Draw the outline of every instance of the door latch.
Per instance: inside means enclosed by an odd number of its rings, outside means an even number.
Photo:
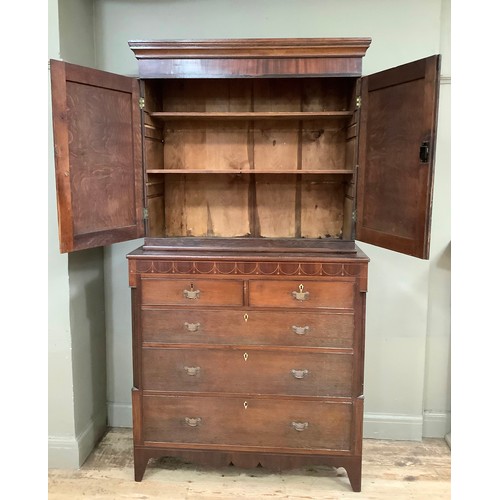
[[[430,149],[429,141],[423,141],[421,145],[420,144],[419,158],[421,163],[428,163],[429,159],[429,155]]]

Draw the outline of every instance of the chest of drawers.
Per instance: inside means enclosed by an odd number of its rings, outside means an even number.
[[[134,376],[133,399],[135,469],[136,480],[142,479],[149,458],[170,455],[198,463],[252,467],[259,465],[277,470],[315,464],[346,468],[353,490],[359,491],[361,487],[363,393],[364,321],[368,258],[360,251],[347,254],[292,252],[285,256],[262,252],[213,252],[208,248],[197,250],[153,251],[142,248],[129,254],[129,274],[132,291]]]

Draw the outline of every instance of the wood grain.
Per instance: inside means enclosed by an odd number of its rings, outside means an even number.
[[[281,279],[272,281],[266,280],[250,280],[249,285],[250,305],[258,307],[284,307],[305,309],[309,308],[348,309],[353,309],[354,293],[354,280],[339,281],[311,281],[303,282],[296,280],[291,280]],[[300,300],[294,297],[294,292],[298,292],[302,289],[307,296],[304,300]]]
[[[219,310],[190,308],[186,309],[155,308],[143,306],[141,314],[143,344],[148,346],[173,344],[248,345],[266,345],[304,347],[353,348],[354,318],[353,313],[316,313],[312,316],[309,312],[293,311],[253,311],[249,313],[247,309],[233,310]]]
[[[430,218],[432,202],[434,144],[435,140],[438,91],[439,56],[434,56],[366,77],[362,87],[362,112],[360,136],[360,163],[357,236],[362,241],[425,259],[429,258],[430,232]],[[420,160],[420,147],[425,140],[429,145],[429,157],[426,162]]]
[[[219,393],[223,395],[236,394],[269,395],[343,397],[349,397],[352,391],[352,352],[339,350],[330,352],[325,350],[313,353],[297,348],[278,349],[271,347],[262,350],[257,346],[234,346],[230,348],[203,345],[188,347],[142,347],[143,371],[143,391],[172,391],[176,393]]]
[[[137,40],[129,41],[129,45],[138,60],[147,59],[178,58],[179,56],[187,58],[204,56],[208,58],[215,58],[269,56],[273,58],[322,56],[327,57],[363,56],[371,42],[371,38],[356,38],[271,38],[221,39],[167,40]]]
[[[113,243],[143,236],[144,230],[142,216],[143,197],[142,158],[140,122],[138,103],[139,90],[137,80],[58,61],[51,63],[55,149],[56,153],[56,172],[61,251],[65,252]]]
[[[197,277],[190,279],[142,279],[141,304],[148,305],[183,305],[192,307],[235,305],[243,305],[243,282],[240,280],[216,280],[214,281]],[[197,293],[189,294],[191,291]]]
[[[220,79],[164,80],[161,86],[155,84],[156,96],[148,99],[146,118],[146,132],[163,122],[163,160],[154,160],[160,166],[152,168],[147,164],[149,204],[153,213],[157,213],[162,202],[161,193],[156,186],[159,180],[158,174],[169,174],[165,180],[164,234],[168,236],[236,236],[319,238],[342,238],[351,231],[344,232],[343,226],[345,219],[344,208],[353,208],[344,202],[346,184],[355,172],[352,162],[346,167],[346,143],[347,125],[353,114],[355,79],[338,77],[332,83],[320,78],[303,79],[291,78],[246,80],[242,79]],[[162,218],[150,214],[150,236],[161,236]],[[305,177],[306,171],[314,175],[332,173],[346,176],[338,179]],[[151,147],[147,138],[147,156],[152,157]],[[194,178],[196,173],[203,174],[203,179]],[[230,212],[224,209],[227,205],[232,207]],[[267,175],[252,175],[253,171]]]
[[[271,441],[276,449],[298,450],[305,448],[323,450],[350,451],[350,423],[352,416],[352,405],[348,403],[336,403],[326,404],[322,401],[280,400],[250,397],[246,398],[161,396],[144,396],[144,435],[145,445],[157,443],[167,447],[169,442],[175,449],[175,443],[193,445],[211,445],[220,451],[235,449],[251,451],[268,450]],[[184,423],[184,417],[201,419],[201,423],[195,428]],[[291,425],[294,421],[309,424],[303,432],[298,431]]]

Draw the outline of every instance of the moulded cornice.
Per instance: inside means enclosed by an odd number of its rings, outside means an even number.
[[[198,59],[209,58],[237,58],[260,57],[286,58],[293,57],[363,57],[371,43],[371,38],[249,38],[247,39],[216,39],[194,40],[136,40],[128,42],[137,59],[165,59],[194,58]]]

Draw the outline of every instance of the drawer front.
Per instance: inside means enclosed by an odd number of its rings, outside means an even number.
[[[170,343],[219,344],[274,345],[320,347],[352,348],[354,332],[354,313],[313,313],[296,311],[288,312],[277,311],[225,310],[205,310],[195,309],[167,310],[142,308],[142,333],[144,342]]]
[[[350,397],[352,393],[352,354],[326,353],[300,353],[281,350],[256,350],[237,348],[233,349],[171,348],[166,349],[150,348],[143,348],[143,390],[187,392],[211,392],[319,396],[339,396]]]
[[[268,280],[253,280],[249,282],[249,301],[251,306],[258,307],[277,307],[300,308],[328,308],[353,309],[354,305],[354,281],[317,282],[313,281],[284,280],[280,281]]]
[[[179,443],[224,446],[242,446],[286,449],[351,450],[351,439],[353,415],[352,404],[327,401],[310,401],[229,397],[201,397],[145,395],[143,399],[143,434],[145,442]]]
[[[195,279],[191,280],[179,279],[142,279],[142,304],[147,305],[183,305],[192,307],[205,306],[241,306],[243,303],[243,282],[239,280],[213,280]]]

